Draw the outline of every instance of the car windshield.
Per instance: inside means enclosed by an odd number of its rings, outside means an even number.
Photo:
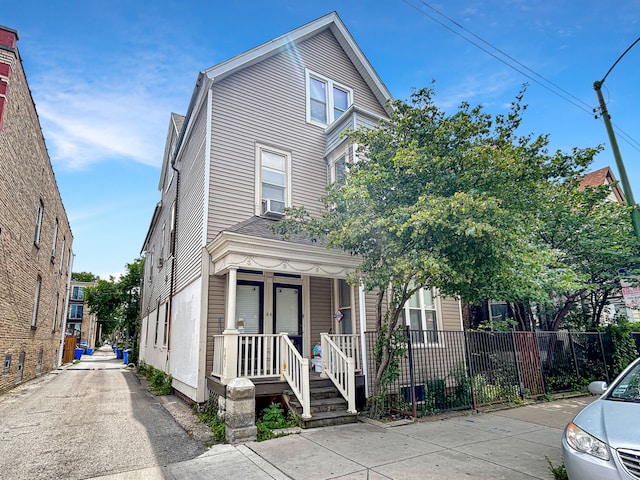
[[[633,402],[637,402],[640,403],[640,362],[639,362],[621,378],[607,398],[613,400]]]

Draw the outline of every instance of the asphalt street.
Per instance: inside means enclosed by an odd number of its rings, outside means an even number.
[[[110,349],[96,351],[92,356],[84,355],[81,362],[43,376],[0,397],[0,479],[12,480],[59,479],[81,479],[184,461],[198,456],[206,450],[203,444],[193,439],[174,419],[150,392],[141,386],[137,376],[116,359]]]

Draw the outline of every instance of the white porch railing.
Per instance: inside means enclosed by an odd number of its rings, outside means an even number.
[[[328,336],[338,347],[344,353],[355,360],[355,372],[362,372],[362,352],[360,346],[360,336],[349,334],[329,334]]]
[[[224,336],[220,335],[215,335],[214,340],[213,362],[212,375],[215,376],[222,377],[223,373],[224,351]]]
[[[357,413],[355,405],[355,360],[340,349],[340,347],[332,340],[328,334],[321,334],[321,341],[323,372],[327,377],[331,379],[342,395],[348,401],[348,413]]]
[[[302,405],[302,419],[311,419],[310,406],[309,366],[309,360],[301,356],[289,338],[287,334],[282,334],[281,338],[282,352],[282,375],[287,381],[292,390]]]
[[[277,334],[263,334],[247,335],[241,334],[238,338],[239,350],[237,354],[238,362],[237,377],[259,378],[276,377],[281,375],[281,335]]]

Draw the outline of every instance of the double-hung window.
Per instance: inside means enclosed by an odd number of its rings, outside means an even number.
[[[433,288],[420,288],[409,298],[405,304],[402,314],[405,325],[409,326],[411,333],[411,341],[415,344],[433,344],[438,342],[438,327],[436,301]]]
[[[86,287],[80,286],[73,286],[72,289],[72,294],[71,299],[74,300],[84,300],[84,288]]]
[[[256,207],[258,215],[271,214],[283,215],[286,207],[291,206],[291,173],[290,175],[291,154],[285,151],[262,145],[256,145]]]
[[[42,223],[43,217],[44,208],[44,204],[42,200],[40,200],[39,203],[36,221],[34,237],[34,244],[39,245],[40,240]]]
[[[336,280],[336,293],[335,297],[337,301],[336,320],[338,320],[338,330],[340,334],[353,334],[353,307],[352,309],[353,302],[352,287],[343,279]]]
[[[69,318],[73,320],[82,320],[83,316],[83,305],[76,304],[72,304],[71,306],[70,304],[70,313]]]
[[[306,69],[307,101],[307,121],[325,126],[333,122],[343,115],[353,102],[353,91],[349,88],[338,83],[330,79],[310,71]]]

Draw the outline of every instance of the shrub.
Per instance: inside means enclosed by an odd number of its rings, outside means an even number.
[[[225,442],[225,425],[221,418],[219,417],[217,405],[210,398],[204,405],[198,416],[200,422],[208,426],[213,433],[214,440],[218,442]]]
[[[271,403],[268,407],[263,410],[260,418],[256,421],[257,433],[257,441],[262,441],[270,439],[274,437],[273,430],[277,429],[293,427],[297,425],[297,419],[295,415],[292,411],[285,415],[285,411],[278,403]]]

